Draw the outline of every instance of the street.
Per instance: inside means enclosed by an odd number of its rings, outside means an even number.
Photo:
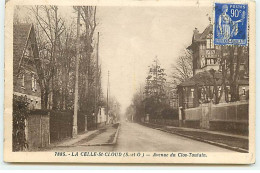
[[[115,145],[105,146],[84,146],[62,147],[58,147],[52,148],[52,151],[118,151],[141,152],[152,152],[156,151],[163,152],[180,152],[178,151],[185,152],[235,152],[230,150],[229,150],[212,145],[194,140],[176,135],[164,132],[154,129],[135,123],[123,122],[121,125],[117,142]]]

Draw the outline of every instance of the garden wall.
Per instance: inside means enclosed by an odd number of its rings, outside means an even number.
[[[48,146],[50,143],[50,125],[49,127],[50,121],[50,116],[49,112],[40,110],[34,110],[33,112],[32,110],[28,116],[26,123],[26,127],[25,131],[26,135],[26,139],[28,146],[28,150],[35,150],[35,149]]]

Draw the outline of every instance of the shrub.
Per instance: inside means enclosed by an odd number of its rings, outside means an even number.
[[[28,148],[28,144],[26,143],[25,130],[25,125],[26,127],[25,120],[27,119],[29,112],[28,104],[26,96],[19,96],[13,95],[13,124],[12,139],[12,143],[13,151],[21,151],[27,148]]]
[[[169,119],[178,120],[179,119],[178,114],[178,110],[176,109],[169,108],[165,108],[161,113],[161,117],[164,119]]]

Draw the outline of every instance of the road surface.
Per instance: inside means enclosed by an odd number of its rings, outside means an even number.
[[[52,151],[119,151],[140,152],[172,152],[235,152],[230,150],[219,147],[209,144],[183,137],[165,132],[154,129],[136,123],[124,122],[121,125],[117,142],[117,144],[113,146],[84,146],[53,148]]]

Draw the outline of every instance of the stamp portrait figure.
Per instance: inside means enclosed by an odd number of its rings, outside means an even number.
[[[245,13],[243,11],[241,19],[236,21],[233,21],[229,14],[227,14],[228,10],[228,5],[223,5],[222,8],[222,14],[219,16],[218,21],[218,38],[227,39],[229,39],[238,34],[238,23],[243,21],[245,17]]]

